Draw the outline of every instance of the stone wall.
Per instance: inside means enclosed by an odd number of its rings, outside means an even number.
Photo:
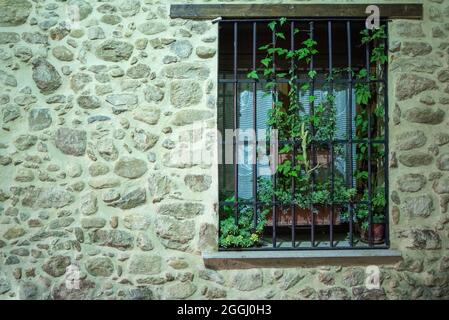
[[[449,0],[424,0],[424,21],[395,21],[390,24],[390,135],[391,247],[402,251],[403,261],[395,265],[381,266],[382,286],[381,290],[367,290],[364,285],[365,269],[360,266],[328,266],[304,268],[266,268],[213,271],[204,267],[201,251],[216,249],[218,217],[216,212],[218,193],[216,157],[214,141],[208,138],[197,162],[173,161],[186,144],[201,142],[206,128],[216,128],[217,26],[207,21],[192,21],[169,18],[169,1],[137,0],[86,1],[0,0],[0,7],[0,295],[1,299],[123,299],[205,298],[316,299],[449,298],[448,214],[449,192],[449,135],[448,124],[449,88]],[[80,269],[80,290],[67,288],[66,281],[71,268]],[[72,19],[74,11],[80,19]]]

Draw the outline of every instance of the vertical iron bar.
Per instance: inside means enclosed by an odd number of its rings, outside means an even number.
[[[257,227],[257,222],[258,218],[257,213],[257,156],[257,148],[258,144],[257,135],[257,84],[254,79],[253,88],[253,120],[254,138],[255,140],[253,144],[252,170],[253,172],[253,205],[254,225],[254,229],[258,228]],[[253,70],[256,70],[256,44],[257,22],[253,22],[253,32],[252,55],[252,66]]]
[[[272,243],[274,249],[276,246],[276,232],[277,214],[276,197],[274,192],[273,195],[273,199],[272,197],[273,205],[273,216],[272,218],[273,222]],[[276,108],[277,98],[276,89],[277,91],[276,82],[276,78],[274,78],[274,85],[271,90],[273,90],[273,108]],[[272,57],[273,65],[273,77],[276,77],[276,70],[275,53],[273,53],[273,59]],[[276,188],[277,168],[276,167],[273,177],[273,190],[276,190]],[[273,48],[275,48],[276,44],[276,40],[275,29],[273,29],[272,34],[272,40]],[[276,159],[277,162],[280,159]]]
[[[352,96],[353,87],[352,82],[352,45],[351,22],[347,21],[346,27],[347,35],[348,64],[348,77],[349,83],[348,110],[349,124],[348,128],[349,154],[349,162],[348,166],[349,176],[348,174],[350,188],[353,188],[353,144],[352,140],[353,136],[353,128],[352,126],[353,122],[352,103],[353,105]],[[350,247],[354,247],[353,234],[353,206],[351,201],[348,206],[349,212],[349,235]]]
[[[296,233],[295,235],[296,229],[296,205],[292,203],[291,209],[292,213],[292,231],[291,235],[292,239],[292,247],[296,247]],[[294,40],[294,36],[295,24],[292,20],[290,27],[290,33],[291,31],[290,40],[290,44],[292,53],[295,49]],[[296,153],[297,141],[296,138],[293,142],[292,162],[293,168],[296,166]],[[294,76],[295,72],[295,62],[293,57],[291,63],[291,76],[296,80],[291,83],[291,85],[297,86],[296,79]],[[296,184],[295,177],[292,177],[292,194],[294,200],[295,198],[295,194]],[[300,97],[296,96],[296,103],[299,98]]]
[[[235,222],[238,226],[239,215],[238,208],[238,154],[239,145],[238,128],[238,103],[237,98],[238,94],[237,83],[237,57],[238,35],[238,23],[234,21],[234,34],[233,68],[234,84],[233,82],[234,90],[234,121],[233,126],[234,132],[233,137],[234,157],[233,161],[234,167],[234,206]]]
[[[315,222],[314,205],[312,200],[311,205],[311,246],[315,248]],[[311,140],[312,164],[313,169],[316,165],[315,137],[315,130],[312,122],[311,125],[311,133],[312,131]],[[312,20],[309,25],[309,29],[310,37],[313,41],[314,35],[314,23]],[[315,173],[316,172],[312,171],[312,181],[311,186],[312,194],[314,191],[315,177]],[[312,119],[314,115],[314,100],[310,104],[310,109],[309,111]],[[311,82],[310,95],[313,96],[314,94],[314,78]],[[312,71],[314,67],[314,59],[312,54],[310,62],[310,71]]]
[[[329,145],[331,157],[331,187],[330,194],[331,206],[329,227],[330,237],[330,247],[334,246],[333,224],[334,212],[334,155],[333,142],[334,136],[332,136],[329,141]],[[334,95],[333,94],[333,62],[332,39],[332,21],[328,21],[328,32],[329,62],[329,74],[331,78],[330,89],[330,94]],[[330,104],[328,108],[331,108],[330,112],[333,112],[332,108],[334,108],[333,101],[331,106]]]
[[[388,247],[390,245],[389,234],[389,176],[388,172],[389,168],[388,162],[389,148],[389,112],[388,89],[388,70],[387,66],[388,60],[383,66],[384,88],[384,142],[385,140],[384,149],[384,179],[385,187],[384,192],[386,201],[385,204],[385,243]],[[385,21],[385,30],[386,34],[385,47],[385,52],[388,56],[388,21]]]
[[[366,113],[367,111],[368,123],[368,129],[367,133],[368,137],[368,155],[367,159],[368,171],[368,215],[369,213],[368,220],[368,230],[369,246],[372,247],[373,245],[373,228],[372,199],[372,167],[371,169],[372,145],[371,131],[372,129],[371,105],[369,102],[366,107],[367,108]],[[370,91],[370,54],[369,41],[365,44],[366,64],[366,68],[367,72],[366,81]]]

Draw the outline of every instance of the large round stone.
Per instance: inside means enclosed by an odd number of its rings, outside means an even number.
[[[433,157],[430,155],[426,153],[422,152],[409,152],[407,153],[403,153],[399,155],[399,162],[404,165],[408,167],[414,167],[430,165],[432,162]]]
[[[72,61],[74,57],[74,55],[67,47],[63,46],[57,46],[52,49],[52,53],[54,57],[61,61]]]
[[[151,255],[139,254],[131,257],[129,264],[129,273],[134,274],[158,274],[161,270],[161,256]]]
[[[415,197],[406,198],[402,206],[402,210],[407,214],[412,217],[428,217],[432,212],[434,208],[433,205],[433,200],[431,196],[426,194]]]
[[[69,7],[68,8],[68,12],[71,17],[73,17],[73,20],[77,21],[78,20],[80,21],[84,19],[89,16],[93,9],[89,2],[82,0],[70,0],[68,3]]]
[[[157,22],[147,22],[140,25],[139,25],[137,29],[142,33],[146,35],[152,35],[160,33],[165,31],[167,28],[164,24]]]
[[[180,40],[176,41],[170,45],[170,50],[178,56],[178,57],[183,58],[187,58],[191,55],[193,48],[192,44],[187,40]]]
[[[439,156],[437,160],[437,165],[438,169],[445,171],[449,171],[449,153],[444,153]]]
[[[90,95],[82,95],[77,98],[77,102],[80,107],[84,109],[96,109],[100,107],[101,107],[101,103],[100,99],[96,96]]]
[[[174,106],[178,108],[192,106],[190,105],[195,105],[201,102],[202,96],[202,91],[201,87],[198,82],[187,80],[175,80],[172,81],[170,90],[171,94],[171,102]]]
[[[409,131],[399,134],[396,139],[397,143],[397,146],[398,150],[409,150],[417,148],[424,146],[427,141],[427,139],[423,131],[417,130],[413,131]]]
[[[115,174],[119,175],[119,176],[131,179],[139,178],[147,171],[147,167],[146,162],[140,159],[129,157],[121,157],[116,163],[114,169]]]
[[[426,179],[424,175],[418,174],[404,174],[398,178],[398,186],[400,191],[405,192],[416,192],[422,189],[426,183]]]
[[[410,122],[428,124],[439,124],[444,120],[445,112],[438,108],[434,108],[429,107],[420,106],[407,109],[404,113],[404,118]]]

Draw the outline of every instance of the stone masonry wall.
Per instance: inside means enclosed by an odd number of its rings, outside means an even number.
[[[205,250],[216,250],[218,217],[217,213],[218,187],[215,145],[212,139],[201,139],[205,129],[216,129],[217,26],[208,21],[192,21],[168,18],[170,1],[138,0],[85,1],[81,0],[0,0],[0,299],[218,299],[346,299],[449,298],[448,210],[449,198],[449,39],[449,0],[424,0],[424,21],[396,20],[390,24],[390,135],[391,247],[402,251],[403,261],[395,265],[381,266],[381,290],[367,290],[364,285],[365,269],[360,266],[329,266],[302,268],[269,268],[215,271],[205,268],[200,253]],[[184,162],[183,146],[193,142],[203,144],[203,153],[192,152],[187,156],[200,159],[193,163]],[[65,284],[71,268],[80,269],[80,290],[70,289]]]

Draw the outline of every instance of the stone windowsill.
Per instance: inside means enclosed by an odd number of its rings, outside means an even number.
[[[388,249],[371,249],[367,250],[312,250],[290,251],[229,251],[207,252],[203,252],[203,259],[206,266],[210,268],[221,269],[243,268],[266,267],[285,267],[306,266],[329,265],[337,265],[341,266],[348,265],[383,265],[396,263],[402,259],[401,252],[396,250]]]

